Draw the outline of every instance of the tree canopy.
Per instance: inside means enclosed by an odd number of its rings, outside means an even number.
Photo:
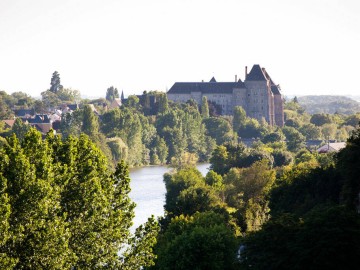
[[[124,163],[119,163],[114,172],[108,170],[106,158],[89,138],[85,135],[75,138],[70,136],[64,141],[50,132],[44,141],[41,134],[33,129],[29,129],[21,143],[15,135],[9,137],[0,151],[0,230],[0,265],[5,269],[137,269],[141,266],[148,266],[152,264],[154,257],[151,250],[156,240],[157,225],[153,218],[137,230],[135,236],[131,235],[129,229],[132,223],[134,203],[131,202],[128,195],[130,191],[128,169]]]

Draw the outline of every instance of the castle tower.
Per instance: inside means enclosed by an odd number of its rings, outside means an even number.
[[[252,117],[260,121],[263,116],[270,125],[275,125],[274,106],[274,97],[270,86],[270,82],[266,75],[266,71],[259,66],[261,65],[254,65],[249,73],[246,78],[244,82],[247,89],[248,116]]]

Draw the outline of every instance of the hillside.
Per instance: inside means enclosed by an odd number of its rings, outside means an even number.
[[[348,97],[342,96],[320,95],[319,96],[315,95],[309,95],[307,96],[302,96],[297,98],[301,106],[304,107],[307,112],[311,114],[320,113],[327,113],[331,114],[335,113],[348,114],[346,115],[354,114],[360,111],[360,103]]]

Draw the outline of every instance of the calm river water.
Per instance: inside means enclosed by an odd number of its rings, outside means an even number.
[[[147,221],[148,217],[152,215],[156,217],[163,216],[164,212],[163,205],[164,207],[166,189],[163,180],[163,174],[170,171],[171,168],[164,166],[151,166],[149,167],[135,168],[130,170],[130,176],[131,180],[130,184],[131,188],[130,197],[137,205],[135,209],[134,228]],[[198,164],[197,167],[200,172],[204,175],[207,173],[210,164],[206,163],[207,164]]]

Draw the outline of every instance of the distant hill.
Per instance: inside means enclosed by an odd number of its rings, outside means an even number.
[[[313,95],[309,95],[307,96],[301,96],[297,98],[300,105],[305,108],[306,111],[311,114],[320,113],[327,113],[331,114],[335,113],[348,114],[348,115],[353,114],[360,112],[360,103],[353,99],[345,96],[320,95],[319,96]]]

